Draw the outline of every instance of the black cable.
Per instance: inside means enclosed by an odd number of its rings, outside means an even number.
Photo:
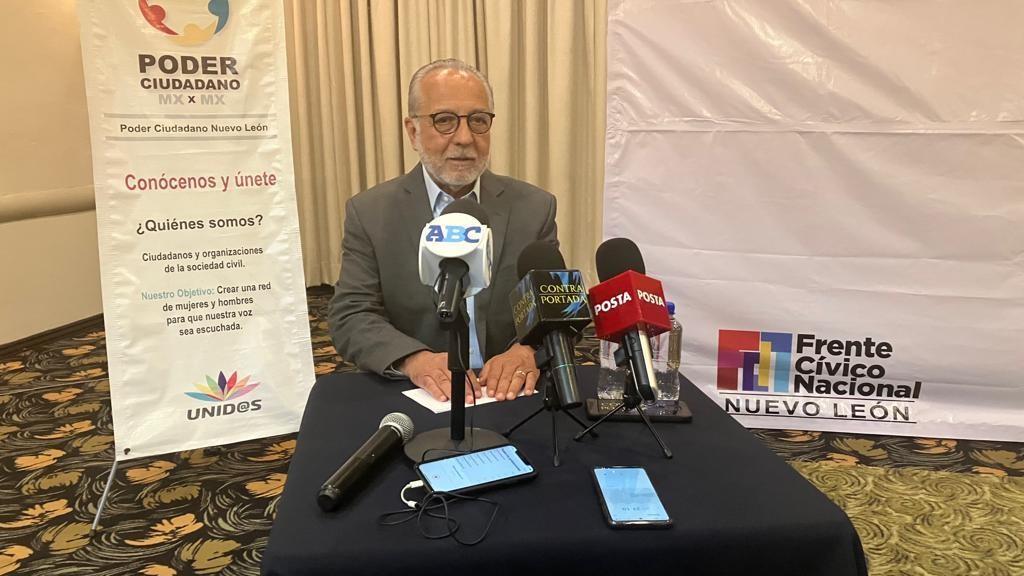
[[[427,493],[414,509],[406,509],[381,513],[379,520],[381,526],[397,526],[416,519],[418,532],[425,538],[434,540],[447,538],[451,538],[459,544],[467,546],[473,546],[482,542],[487,536],[500,508],[500,503],[485,498],[463,495],[449,492],[440,491]],[[473,540],[463,540],[457,534],[461,526],[459,522],[451,516],[449,508],[450,504],[449,499],[457,501],[478,502],[492,506],[493,510],[484,528],[478,537]],[[436,519],[443,520],[446,530],[439,532],[431,532],[424,527],[424,516]],[[395,520],[386,520],[391,516],[406,516]],[[443,515],[437,514],[434,510],[443,509]],[[436,498],[439,502],[431,504]]]

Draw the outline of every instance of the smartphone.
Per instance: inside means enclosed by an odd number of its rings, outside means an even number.
[[[672,521],[657,494],[644,468],[640,467],[595,467],[593,471],[593,475],[605,517],[609,525],[614,528],[667,528],[672,526]]]
[[[415,466],[416,473],[424,483],[427,490],[433,492],[465,493],[532,479],[538,474],[535,469],[516,447],[511,445],[495,447],[459,454],[420,463]]]

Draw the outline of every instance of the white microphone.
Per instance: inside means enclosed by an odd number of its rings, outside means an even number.
[[[419,251],[419,273],[422,284],[434,287],[441,297],[439,303],[439,314],[444,305],[449,305],[453,297],[459,299],[475,295],[490,285],[491,279],[493,252],[493,242],[487,214],[477,202],[467,199],[461,199],[450,204],[441,215],[425,225],[420,236]],[[461,281],[463,294],[454,294],[455,287]]]

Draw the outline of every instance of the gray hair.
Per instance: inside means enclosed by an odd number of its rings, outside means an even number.
[[[416,115],[421,101],[420,86],[423,79],[432,72],[443,70],[451,70],[471,75],[480,80],[485,87],[487,93],[489,106],[493,112],[494,104],[492,88],[486,77],[476,68],[458,59],[449,58],[437,60],[423,66],[416,71],[410,81],[408,99],[408,113],[410,117]]]

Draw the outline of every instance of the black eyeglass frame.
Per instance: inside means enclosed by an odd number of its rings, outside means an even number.
[[[496,116],[493,112],[479,111],[473,112],[469,114],[460,115],[449,111],[440,111],[432,114],[424,115],[414,115],[409,117],[414,119],[425,118],[430,118],[432,127],[439,133],[445,135],[451,135],[458,131],[463,118],[467,119],[467,126],[470,126],[470,132],[477,135],[481,135],[486,134],[490,131],[493,120]],[[478,132],[474,131],[469,123],[469,116],[480,115],[486,115],[489,119],[486,130],[482,132]],[[437,128],[437,117],[443,115],[453,116],[457,119],[454,128],[450,131],[444,132]]]

